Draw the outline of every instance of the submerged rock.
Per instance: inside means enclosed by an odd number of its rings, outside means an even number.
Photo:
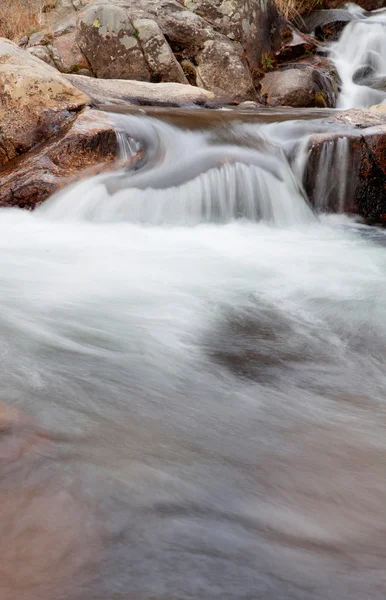
[[[2,559],[0,563],[0,595],[2,600],[12,600],[16,598],[34,600],[51,600],[55,598],[76,598],[90,577],[89,572],[95,562],[101,560],[106,533],[100,522],[102,515],[91,495],[89,484],[72,469],[64,468],[64,462],[59,457],[60,437],[45,430],[31,418],[21,411],[2,404],[0,408],[0,498],[2,521],[0,551]]]
[[[29,150],[37,143],[43,141],[56,134],[63,125],[73,119],[77,112],[90,102],[89,97],[84,93],[75,87],[52,67],[17,46],[8,40],[0,38],[0,166]]]

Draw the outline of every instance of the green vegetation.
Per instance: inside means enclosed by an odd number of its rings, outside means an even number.
[[[265,71],[269,71],[274,70],[275,66],[275,61],[273,57],[268,53],[263,53],[262,56],[262,66],[264,70]]]

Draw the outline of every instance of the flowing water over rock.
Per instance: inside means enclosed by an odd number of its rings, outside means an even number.
[[[356,19],[346,25],[339,40],[331,46],[331,54],[342,81],[342,89],[337,104],[338,108],[365,107],[384,102],[386,97],[386,10],[382,9],[368,13],[355,5],[348,5]]]
[[[318,121],[231,125],[204,131],[186,131],[150,118],[114,115],[125,155],[142,146],[145,152],[138,169],[100,175],[62,191],[32,213],[7,208],[0,212],[0,307],[1,397],[9,404],[29,412],[49,435],[22,433],[34,427],[18,417],[17,424],[0,432],[2,522],[0,580],[0,600],[119,600],[236,600],[385,599],[386,407],[386,234],[343,215],[321,215],[310,207],[302,185],[309,135],[333,127]],[[321,203],[327,192],[328,181],[321,181],[317,192]],[[336,152],[345,153],[344,140]],[[348,192],[342,179],[341,196]]]

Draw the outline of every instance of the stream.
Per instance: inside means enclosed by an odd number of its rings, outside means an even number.
[[[122,169],[79,182],[53,196],[34,212],[2,208],[0,215],[0,396],[6,404],[31,415],[53,439],[22,462],[4,462],[0,484],[1,528],[0,600],[275,600],[384,600],[386,593],[386,473],[386,373],[386,230],[369,227],[350,216],[323,213],[323,189],[319,190],[316,209],[310,206],[302,184],[309,135],[333,128],[314,112],[283,119],[272,117],[188,128],[149,116],[110,114],[120,138],[122,156],[130,156],[141,144],[145,152],[139,170]],[[385,100],[386,93],[352,83],[353,72],[366,61],[365,51],[377,56],[376,77],[386,76],[386,12],[350,23],[331,50],[342,78],[341,107],[362,106]],[[356,27],[366,41],[348,70],[349,32]],[[342,195],[348,189],[342,176]]]

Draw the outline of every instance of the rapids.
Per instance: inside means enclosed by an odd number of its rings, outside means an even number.
[[[43,527],[55,528],[50,545],[36,546],[33,535],[37,523],[25,521],[26,507],[13,509],[14,475],[7,468],[0,482],[0,500],[11,493],[9,505],[2,504],[0,600],[151,600],[356,600],[385,598],[386,410],[386,233],[342,215],[324,215],[310,208],[302,184],[308,135],[330,127],[318,120],[241,124],[191,132],[148,117],[111,115],[126,156],[143,144],[144,157],[138,170],[122,170],[80,182],[55,195],[33,213],[6,208],[0,211],[0,395],[8,404],[26,411],[59,439],[55,452],[39,455],[40,467],[29,467],[24,478],[43,490],[59,472],[58,509],[42,515]],[[25,562],[38,551],[43,555],[39,581],[25,570]],[[21,574],[13,580],[1,575],[5,557],[12,556]],[[11,552],[26,530],[33,533],[30,549]],[[54,553],[68,529],[63,557]],[[61,575],[55,586],[50,577],[57,568]],[[318,190],[321,209],[326,188]]]

